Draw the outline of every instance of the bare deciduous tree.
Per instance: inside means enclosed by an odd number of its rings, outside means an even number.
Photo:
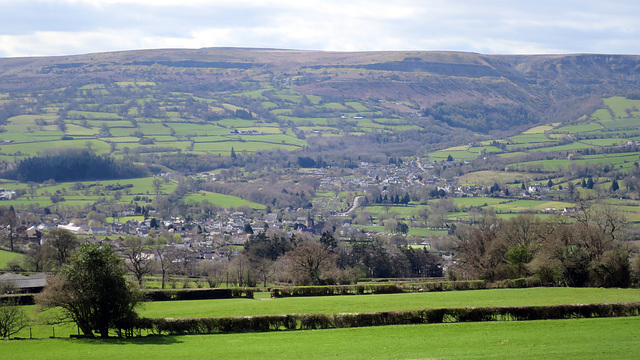
[[[5,301],[0,301],[0,338],[8,338],[28,326],[29,322],[24,312],[15,302],[15,300],[7,300]]]

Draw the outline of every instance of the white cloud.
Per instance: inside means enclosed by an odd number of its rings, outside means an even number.
[[[327,50],[445,50],[493,53],[528,53],[595,52],[624,53],[637,52],[640,36],[638,17],[640,4],[623,0],[611,0],[605,3],[593,0],[518,2],[503,0],[489,0],[482,2],[471,0],[448,1],[444,0],[327,0],[321,1],[275,0],[33,0],[0,0],[0,56],[57,55],[142,48],[161,48],[172,47],[189,48],[227,46]]]

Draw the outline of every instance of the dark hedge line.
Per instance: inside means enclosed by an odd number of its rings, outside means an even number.
[[[403,288],[396,284],[365,284],[361,285],[346,285],[324,286],[306,286],[294,287],[272,288],[270,291],[272,298],[307,296],[321,296],[344,295],[380,294],[400,293],[403,292]]]
[[[426,292],[443,291],[466,290],[492,289],[503,288],[524,288],[541,286],[540,281],[534,278],[527,278],[525,279],[519,279],[505,280],[491,283],[479,280],[467,281],[446,281],[411,283],[382,284],[343,285],[331,286],[313,286],[291,287],[273,288],[270,290],[272,298],[286,297],[309,296],[357,295],[368,294],[383,294],[407,292]]]
[[[219,299],[242,298],[254,299],[254,292],[252,289],[242,288],[218,288],[216,289],[192,289],[170,290],[148,290],[143,293],[148,301],[165,301],[188,300]]]
[[[319,314],[270,315],[235,317],[174,319],[160,318],[142,318],[136,320],[131,333],[145,330],[153,334],[199,334],[255,332],[343,328],[392,325],[421,324],[460,322],[540,320],[634,316],[640,316],[640,302],[633,303],[609,303],[537,306],[504,307],[450,308],[392,311],[369,313]]]

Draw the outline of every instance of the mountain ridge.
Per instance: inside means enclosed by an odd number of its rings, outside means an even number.
[[[316,95],[340,101],[366,101],[389,100],[390,104],[406,103],[412,106],[388,106],[390,110],[407,114],[415,113],[415,109],[426,109],[442,102],[450,104],[480,103],[489,106],[505,104],[521,107],[533,115],[527,122],[533,123],[570,120],[590,112],[594,101],[605,96],[624,95],[640,91],[640,55],[574,54],[498,55],[448,51],[383,51],[345,52],[243,48],[203,48],[199,49],[149,49],[50,57],[0,58],[0,91],[32,90],[63,88],[71,84],[126,81],[153,81],[175,85],[211,88],[211,84],[223,82],[251,88],[289,88],[306,95]],[[572,109],[560,112],[560,108]]]

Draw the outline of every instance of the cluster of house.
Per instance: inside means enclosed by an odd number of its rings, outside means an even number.
[[[0,200],[11,200],[16,198],[17,196],[16,192],[12,190],[8,190],[6,189],[0,188]]]

